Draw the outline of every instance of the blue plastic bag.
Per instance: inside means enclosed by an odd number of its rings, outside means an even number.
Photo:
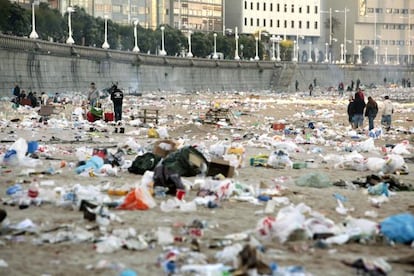
[[[380,227],[381,233],[385,236],[390,240],[399,243],[410,243],[414,241],[414,216],[410,214],[406,213],[401,213],[403,214],[398,214],[387,218],[380,223]]]

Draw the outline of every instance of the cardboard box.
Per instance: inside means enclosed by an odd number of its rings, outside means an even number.
[[[160,141],[155,142],[154,146],[153,151],[154,154],[162,157],[166,157],[168,154],[177,150],[175,142],[170,140],[158,140]]]
[[[224,176],[228,178],[232,178],[234,176],[234,172],[235,168],[229,164],[229,162],[225,160],[221,159],[213,159],[208,165],[207,176],[214,176],[218,174],[222,174]]]

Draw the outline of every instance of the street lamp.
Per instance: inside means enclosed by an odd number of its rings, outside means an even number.
[[[399,65],[400,64],[399,59],[399,50],[400,50],[398,46],[397,49],[397,54],[396,65]]]
[[[214,40],[214,53],[212,58],[214,59],[218,59],[217,50],[216,37],[217,39],[217,33],[215,33],[213,34]]]
[[[276,38],[274,34],[271,36],[272,48],[272,56],[271,60],[274,61],[276,61],[275,52],[275,44]]]
[[[329,49],[332,49],[332,9],[330,8],[329,7],[329,11],[321,11],[321,13],[329,13]],[[327,62],[331,61],[331,55],[327,53],[327,58],[326,56],[325,62]],[[329,61],[327,61],[328,57],[329,55]]]
[[[344,56],[344,44],[342,43],[340,44],[341,52],[341,58],[340,62],[341,64],[345,63]]]
[[[71,18],[71,13],[75,11],[74,10],[72,7],[68,7],[67,9],[68,15],[68,24],[69,32],[68,30],[69,35],[66,41],[67,44],[74,44],[74,40],[72,36]]]
[[[361,45],[358,45],[358,55],[357,64],[361,64],[362,63],[361,56]]]
[[[36,31],[35,26],[35,4],[39,4],[38,3],[37,1],[33,1],[32,6],[32,30],[29,36],[29,38],[33,39],[37,39],[39,37]]]
[[[191,48],[191,35],[192,33],[190,29],[188,32],[188,43],[189,49],[187,55],[187,57],[192,58],[193,56]]]
[[[346,63],[346,55],[347,51],[346,47],[347,39],[347,12],[351,11],[345,7],[344,10],[335,10],[335,12],[340,13],[344,13],[344,46],[343,52],[344,54],[343,63]]]
[[[311,56],[312,50],[312,41],[309,41],[309,52],[308,61],[307,59],[308,63],[309,63],[313,61],[312,58],[312,54]]]
[[[159,53],[160,56],[166,56],[167,54],[165,50],[164,41],[164,33],[165,27],[163,26],[160,27],[162,39],[161,44],[161,49]]]
[[[134,33],[135,45],[133,49],[133,52],[140,52],[140,50],[137,43],[137,26],[139,22],[140,21],[136,20],[134,22]]]
[[[109,49],[110,47],[110,46],[107,40],[108,29],[107,26],[108,15],[106,15],[104,16],[105,28],[105,32],[104,43],[102,44],[102,48],[105,49]]]
[[[375,46],[375,63],[377,66],[378,62],[378,48],[379,47]]]
[[[324,62],[327,63],[329,63],[328,56],[328,48],[329,44],[327,43],[325,43],[325,58]]]
[[[280,36],[279,35],[276,37],[277,47],[277,56],[276,61],[279,62],[281,61],[280,54],[280,41],[282,40]]]
[[[234,59],[236,60],[240,60],[239,53],[238,55],[238,50],[239,46],[238,45],[239,37],[238,32],[238,28],[236,25],[235,30],[235,55]]]
[[[297,42],[295,39],[293,43],[293,51],[292,62],[297,62],[298,60],[297,55],[298,45],[297,47]]]
[[[384,64],[387,65],[388,63],[388,49],[389,48],[385,47],[385,59]]]
[[[259,38],[257,37],[255,38],[256,42],[256,54],[254,60],[258,61],[260,59],[258,55],[258,44]]]

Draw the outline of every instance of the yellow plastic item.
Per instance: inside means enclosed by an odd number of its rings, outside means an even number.
[[[159,138],[159,135],[157,131],[155,130],[157,129],[151,128],[148,130],[148,138]]]

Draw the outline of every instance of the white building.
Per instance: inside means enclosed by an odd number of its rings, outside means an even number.
[[[299,59],[302,55],[306,61],[309,49],[316,52],[320,51],[312,47],[312,43],[317,42],[321,34],[321,25],[320,0],[229,0],[225,0],[225,25],[227,29],[233,29],[238,28],[239,33],[244,34],[256,34],[259,32],[279,36],[284,39],[288,39],[296,42],[299,49]]]

